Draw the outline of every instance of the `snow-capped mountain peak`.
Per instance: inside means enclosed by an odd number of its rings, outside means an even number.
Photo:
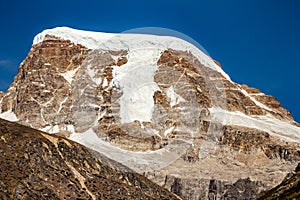
[[[273,186],[281,181],[284,176],[295,167],[295,161],[300,160],[300,125],[293,120],[291,115],[274,97],[265,94],[257,89],[234,83],[215,61],[192,44],[179,38],[164,36],[137,34],[111,34],[77,30],[65,27],[59,27],[41,32],[34,39],[33,45],[28,55],[21,64],[17,75],[8,92],[0,95],[0,116],[37,129],[69,138],[124,164],[139,172],[148,172],[147,176],[158,182],[163,181],[166,187],[171,187],[168,182],[170,177],[180,179],[184,196],[188,198],[191,191],[195,191],[192,199],[204,198],[202,194],[207,195],[212,180],[219,180],[218,185],[231,184],[233,188],[241,178],[241,187],[245,187],[246,182],[254,188],[252,192]],[[221,190],[219,195],[224,196],[226,192]]]

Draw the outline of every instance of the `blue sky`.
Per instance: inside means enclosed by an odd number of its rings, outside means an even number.
[[[69,26],[74,28],[107,32],[120,32],[139,27],[160,27],[172,29],[186,34],[202,45],[212,57],[221,62],[223,68],[231,77],[234,81],[258,88],[264,92],[275,96],[283,105],[291,111],[296,120],[300,122],[300,108],[299,104],[300,94],[300,50],[300,1],[294,0],[212,0],[208,1],[194,0],[166,0],[122,1],[118,0],[104,1],[60,1],[54,0],[46,2],[29,0],[16,2],[0,0],[0,90],[6,90],[17,72],[18,66],[26,56],[29,51],[34,36],[44,29],[59,26]]]

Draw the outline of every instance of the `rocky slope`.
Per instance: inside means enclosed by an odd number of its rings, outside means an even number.
[[[70,138],[127,166],[144,175],[160,185],[177,194],[181,194],[188,199],[220,199],[229,197],[254,199],[260,191],[271,188],[280,183],[287,173],[291,172],[300,159],[300,125],[294,121],[291,115],[274,97],[267,95],[256,89],[234,83],[215,61],[192,45],[178,38],[147,35],[113,34],[86,32],[63,27],[47,30],[37,35],[28,56],[21,64],[17,75],[8,91],[0,96],[0,117],[8,119],[38,129]]]
[[[142,176],[113,161],[98,153],[97,154],[98,160],[83,146],[67,139],[46,133],[14,123],[0,119],[0,160],[1,164],[0,173],[0,199],[180,199],[180,198],[148,180]]]
[[[296,167],[295,172],[290,173],[279,185],[272,189],[268,191],[264,192],[260,195],[258,199],[260,200],[264,200],[283,199],[281,200],[290,199],[299,199],[300,197],[300,183],[299,185],[300,179],[300,164],[298,164],[297,169]]]

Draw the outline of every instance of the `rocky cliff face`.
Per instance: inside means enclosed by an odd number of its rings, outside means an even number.
[[[190,199],[222,199],[232,197],[253,199],[261,191],[272,187],[281,182],[287,173],[292,171],[300,157],[300,127],[274,97],[265,94],[257,89],[234,83],[215,61],[198,50],[190,44],[175,38],[144,35],[114,35],[79,31],[67,28],[56,28],[44,32],[36,36],[33,46],[25,60],[21,63],[19,71],[7,93],[2,94],[0,102],[0,116],[37,129],[67,137],[124,164],[171,191]]]
[[[133,172],[128,169],[124,172],[125,167],[118,163],[107,158],[97,152],[97,159],[83,146],[64,138],[49,134],[8,121],[0,119],[0,160],[1,164],[0,173],[0,198],[3,199],[181,199],[170,192],[153,183],[142,176]]]

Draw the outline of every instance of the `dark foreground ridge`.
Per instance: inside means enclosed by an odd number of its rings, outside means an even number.
[[[125,167],[109,159],[102,155],[96,155],[100,160],[95,159],[88,149],[79,144],[64,138],[49,134],[15,123],[0,119],[0,199],[103,199],[181,199],[171,193],[140,175],[129,170],[124,171]]]
[[[282,181],[283,182],[274,188],[262,194],[258,199],[259,200],[272,200],[279,199],[283,200],[292,199],[300,199],[300,162],[294,172],[295,173],[291,173]]]

